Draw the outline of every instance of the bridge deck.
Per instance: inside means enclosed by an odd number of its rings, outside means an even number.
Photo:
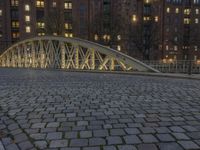
[[[43,149],[63,148],[63,150],[69,148],[75,148],[69,150],[116,150],[117,147],[120,150],[136,150],[159,149],[163,150],[200,149],[200,81],[153,77],[146,77],[126,75],[101,74],[93,73],[78,73],[55,71],[12,69],[0,69],[0,119],[0,133],[1,141],[6,149],[30,149],[36,147]]]

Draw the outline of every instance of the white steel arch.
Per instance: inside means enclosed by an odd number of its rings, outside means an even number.
[[[25,40],[17,43],[12,46],[5,51],[0,57],[0,67],[12,67],[35,68],[57,68],[68,69],[89,70],[104,70],[113,71],[117,70],[130,71],[138,71],[159,72],[159,71],[135,59],[120,52],[93,42],[88,41],[76,38],[67,38],[55,36],[44,36],[40,37],[37,37]]]

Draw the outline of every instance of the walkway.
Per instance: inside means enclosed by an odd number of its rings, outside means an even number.
[[[45,149],[80,150],[166,150],[200,149],[200,81],[183,79],[171,78],[116,74],[88,73],[82,73],[55,71],[51,71],[16,69],[0,69],[0,140],[0,150],[2,141],[5,150],[16,150],[20,149],[25,150]]]

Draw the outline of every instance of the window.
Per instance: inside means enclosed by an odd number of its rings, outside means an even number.
[[[72,24],[68,23],[65,23],[65,29],[70,30],[72,29]]]
[[[25,7],[25,11],[30,11],[30,5],[26,4]]]
[[[73,34],[71,33],[65,33],[65,37],[73,37]]]
[[[67,9],[72,9],[72,2],[65,2],[64,4],[64,8]]]
[[[179,8],[176,8],[175,10],[175,14],[176,12],[178,15],[179,11]]]
[[[45,28],[45,23],[43,22],[37,22],[37,28]]]
[[[188,18],[184,18],[184,24],[190,24],[190,19]]]
[[[117,40],[120,41],[121,39],[121,35],[117,35]]]
[[[119,44],[117,47],[118,52],[119,51],[121,51],[121,46]]]
[[[2,32],[0,30],[0,38],[4,37],[3,36]]]
[[[17,0],[11,0],[11,6],[18,6],[19,5],[19,1]]]
[[[158,16],[155,16],[155,22],[158,22]]]
[[[186,15],[190,15],[191,10],[189,9],[184,9],[184,14]]]
[[[195,9],[195,13],[198,14],[199,14],[199,9]]]
[[[26,22],[30,22],[30,16],[25,16],[25,20]]]
[[[12,38],[16,38],[14,39],[19,38],[19,32],[13,32],[12,34]]]
[[[137,19],[136,15],[133,15],[132,18],[133,22],[136,22],[137,20]]]
[[[167,44],[166,46],[166,50],[169,50],[169,46]]]
[[[54,1],[52,4],[53,7],[56,7],[57,5],[56,1],[55,3]]]
[[[40,32],[39,34],[38,32],[38,36],[44,36],[46,34],[44,32]]]
[[[19,21],[12,21],[11,26],[12,24],[12,28],[19,28]]]
[[[174,47],[175,52],[176,51],[178,50],[178,46],[176,44]]]
[[[2,16],[2,10],[0,8],[0,16]]]
[[[168,12],[166,13],[170,13],[170,8],[168,7],[166,11]]]
[[[94,36],[94,40],[97,41],[98,41],[98,35],[96,33]]]
[[[43,9],[44,5],[44,0],[37,0],[36,3],[36,7],[42,7]]]
[[[197,51],[198,50],[198,46],[194,46],[194,50]]]
[[[30,33],[31,31],[31,27],[30,26],[26,26],[25,31],[26,29],[26,33]]]
[[[195,18],[195,23],[198,24],[199,23],[199,19],[197,18]]]

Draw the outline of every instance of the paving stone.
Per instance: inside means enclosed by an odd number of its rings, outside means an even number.
[[[183,148],[178,144],[174,142],[169,142],[171,143],[159,143],[158,146],[160,150],[183,150]]]
[[[115,146],[105,146],[104,145],[103,150],[117,150]]]
[[[61,150],[80,150],[82,149],[78,148],[73,147],[75,148],[71,148],[67,147],[69,148],[61,148]]]
[[[57,140],[62,138],[62,132],[50,132],[52,133],[48,133],[46,139],[49,140]]]
[[[15,135],[14,138],[15,142],[20,143],[18,142],[26,141],[28,138],[26,134],[22,133],[21,134]]]
[[[150,134],[143,134],[138,136],[142,139],[143,142],[148,143],[152,143],[157,142],[159,141],[155,138],[156,137]]]
[[[178,141],[179,144],[184,148],[188,150],[193,149],[200,149],[200,148],[197,144],[192,141]]]
[[[186,131],[182,128],[178,126],[174,126],[169,128],[174,132],[184,132]]]
[[[121,144],[122,144],[122,139],[118,136],[108,136],[110,137],[106,137],[108,144],[108,145]]]
[[[157,146],[154,144],[141,144],[137,146],[138,148],[138,150],[158,150]]]
[[[80,131],[80,138],[88,138],[92,137],[92,131]]]
[[[35,144],[37,148],[42,149],[48,148],[47,147],[47,142],[45,141],[35,141],[34,144]]]
[[[94,137],[104,137],[108,136],[108,131],[106,130],[93,130],[93,133]]]
[[[123,129],[111,129],[110,131],[110,135],[115,136],[125,135],[125,133]]]
[[[30,141],[26,141],[19,143],[19,146],[21,150],[25,150],[33,148],[33,146]]]
[[[34,123],[32,126],[32,128],[44,128],[46,124],[47,123]]]
[[[101,138],[93,138],[89,139],[89,145],[91,146],[95,146],[100,145],[98,146],[105,145],[106,145],[106,143],[105,139]]]
[[[190,138],[184,133],[172,133],[174,137],[178,140],[189,140]]]
[[[46,138],[46,134],[42,133],[36,133],[34,134],[30,134],[30,137],[36,140],[46,139],[44,138]]]
[[[67,147],[68,145],[68,140],[53,140],[50,142],[50,146],[48,147],[53,148]]]
[[[60,123],[59,125],[59,122],[51,122],[47,124],[47,128],[50,128],[59,127]]]
[[[171,142],[176,140],[169,134],[156,134],[156,135],[161,142]]]
[[[66,132],[65,134],[65,138],[70,139],[77,138],[78,134],[78,132]]]
[[[88,139],[72,139],[70,143],[70,146],[73,147],[81,147],[88,146]]]
[[[141,132],[136,128],[125,128],[126,133],[129,134],[139,134]]]
[[[135,135],[130,135],[128,136],[124,136],[125,143],[128,144],[138,144],[143,142]]]
[[[137,150],[135,146],[131,145],[119,145],[118,148],[120,150]]]
[[[83,150],[100,150],[100,147],[84,147]]]
[[[11,144],[5,147],[6,149],[7,150],[20,150],[16,144]]]

